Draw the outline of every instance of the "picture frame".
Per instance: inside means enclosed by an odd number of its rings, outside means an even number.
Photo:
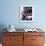
[[[34,9],[33,5],[21,5],[20,8],[20,22],[33,22],[34,20]]]

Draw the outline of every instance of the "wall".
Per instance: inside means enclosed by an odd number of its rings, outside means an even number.
[[[17,28],[24,28],[35,27],[39,27],[39,25],[42,27],[46,27],[45,24],[46,26],[45,18],[46,20],[46,15],[45,17],[46,13],[45,14],[46,10],[45,7],[46,9],[45,3],[46,1],[44,0],[45,1],[41,0],[43,1],[39,0],[33,0],[35,1],[31,0],[0,0],[1,4],[1,9],[0,22],[0,26],[2,24],[8,26],[6,25],[12,24]],[[19,20],[19,6],[24,4],[27,5],[33,5],[34,7],[34,11],[35,21],[30,23],[20,23]]]
[[[37,24],[39,23],[38,12],[38,8],[37,7],[39,6],[35,5],[39,2],[35,0],[36,1],[28,0],[2,0],[1,3],[1,13],[0,17],[1,15],[0,19],[0,23],[6,25],[6,26],[10,24],[12,24],[17,28],[28,28],[31,27],[29,28],[34,27],[40,26]],[[34,12],[35,18],[36,20],[34,22],[30,23],[20,23],[19,20],[19,6],[24,4],[27,5],[34,5],[34,9],[35,13]],[[37,13],[36,14],[36,12],[37,12]]]
[[[17,28],[21,29],[28,28],[34,28],[38,27],[42,28],[46,33],[46,7],[45,3],[46,5],[46,0],[0,0],[0,32],[3,26],[3,28],[10,24],[12,24]],[[35,21],[30,23],[20,23],[19,20],[19,6],[24,4],[27,5],[33,5],[34,7],[34,11]]]

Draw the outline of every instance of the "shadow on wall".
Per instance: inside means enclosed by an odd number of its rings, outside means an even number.
[[[0,43],[2,43],[2,39],[3,33],[4,32],[7,30],[2,30],[6,27],[5,26],[4,24],[0,24]]]

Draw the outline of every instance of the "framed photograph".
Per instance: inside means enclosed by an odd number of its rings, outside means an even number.
[[[20,22],[33,22],[34,20],[34,7],[31,5],[21,5],[20,8]]]

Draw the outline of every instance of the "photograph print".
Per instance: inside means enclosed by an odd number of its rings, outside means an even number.
[[[32,6],[30,5],[24,5],[20,6],[20,22],[32,22],[34,17],[34,10]]]

